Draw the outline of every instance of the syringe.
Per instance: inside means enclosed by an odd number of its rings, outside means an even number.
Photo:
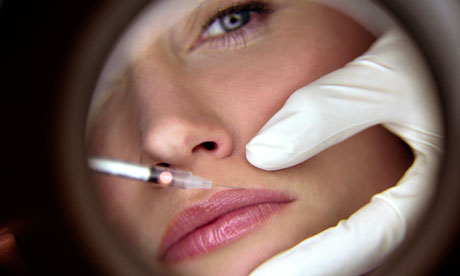
[[[243,188],[217,184],[211,182],[211,181],[194,175],[188,171],[172,169],[165,167],[155,166],[151,166],[106,158],[97,158],[93,157],[88,159],[88,164],[91,169],[98,172],[142,181],[154,183],[161,187],[169,187],[185,189],[193,188],[208,189],[214,186],[236,189],[243,189]]]

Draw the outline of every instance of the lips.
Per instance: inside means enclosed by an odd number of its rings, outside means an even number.
[[[260,226],[266,220],[295,199],[291,196],[280,192],[268,190],[225,190],[215,194],[205,201],[196,204],[186,209],[176,216],[168,227],[162,240],[159,250],[161,259],[168,263],[177,262],[199,255],[204,254],[212,250],[229,243],[241,237]]]

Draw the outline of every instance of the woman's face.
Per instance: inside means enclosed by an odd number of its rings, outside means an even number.
[[[246,1],[215,0],[205,1],[182,0],[188,7],[177,10],[178,5],[160,5],[157,14],[168,14],[169,21],[148,26],[148,43],[144,43],[125,72],[111,88],[110,95],[93,118],[89,128],[88,143],[90,155],[109,157],[153,165],[160,164],[189,171],[219,184],[243,187],[239,190],[216,188],[209,190],[160,189],[144,183],[95,174],[94,179],[100,193],[101,203],[108,219],[128,242],[153,264],[191,275],[245,275],[266,259],[345,218],[369,201],[372,195],[395,184],[410,164],[411,156],[400,141],[381,127],[373,127],[341,143],[294,167],[269,173],[251,166],[245,158],[245,146],[264,124],[295,90],[336,69],[363,53],[373,41],[373,37],[353,21],[329,8],[304,0]]]

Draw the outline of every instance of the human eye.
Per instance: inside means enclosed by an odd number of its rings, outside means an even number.
[[[230,46],[235,46],[246,43],[255,29],[261,25],[266,20],[268,16],[273,10],[272,5],[267,2],[259,1],[252,1],[244,3],[238,3],[228,7],[216,11],[206,22],[202,27],[202,33],[193,48],[205,43],[211,43],[216,47],[222,47],[226,48]]]

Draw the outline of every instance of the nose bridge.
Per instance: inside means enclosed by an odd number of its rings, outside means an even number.
[[[159,42],[156,42],[157,46],[151,48],[148,53],[139,58],[133,68],[133,75],[135,90],[140,102],[148,103],[154,100],[159,101],[171,100],[173,102],[180,99],[181,90],[179,86],[183,85],[184,79],[178,77],[182,75],[182,67],[177,57],[171,54],[170,51]]]
[[[135,86],[140,118],[140,126],[142,134],[142,158],[149,163],[166,163],[172,166],[181,167],[187,167],[200,158],[224,158],[232,152],[232,139],[230,134],[221,122],[217,113],[213,112],[211,104],[201,94],[192,79],[187,76],[179,63],[173,60],[168,60],[166,55],[158,56],[158,53],[147,59],[139,62],[134,71]]]
[[[154,47],[148,55],[138,61],[133,71],[134,87],[138,107],[141,115],[140,120],[143,131],[147,128],[153,128],[157,129],[160,124],[162,129],[168,125],[167,120],[175,123],[171,125],[179,124],[184,125],[186,117],[190,117],[193,114],[197,115],[200,111],[196,104],[192,91],[193,81],[189,81],[183,71],[181,64],[177,62],[174,56],[169,55],[167,50],[161,50],[161,47]]]

